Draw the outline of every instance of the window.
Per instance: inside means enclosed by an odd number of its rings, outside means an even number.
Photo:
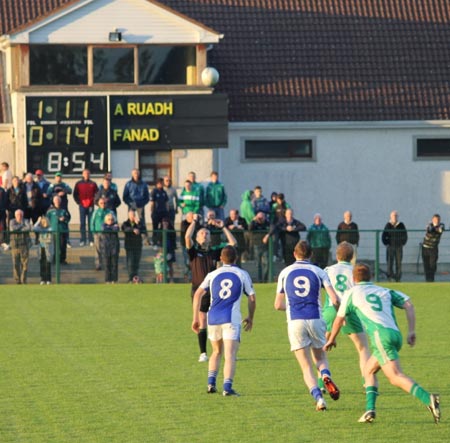
[[[134,49],[129,47],[125,48],[94,48],[93,52],[94,64],[94,83],[134,83]]]
[[[186,79],[187,66],[196,66],[196,54],[195,47],[181,47],[159,46],[144,46],[139,48],[139,83],[144,85],[157,84],[186,84]]]
[[[244,160],[250,160],[314,160],[313,139],[303,139],[301,140],[245,140],[244,153]]]
[[[87,84],[87,48],[84,46],[43,45],[30,45],[30,85],[72,85]]]
[[[166,175],[170,175],[171,171],[171,151],[140,151],[139,168],[141,172],[141,179],[150,185],[155,185],[157,179],[165,176]]]
[[[415,159],[420,160],[427,160],[425,159],[438,160],[440,159],[445,160],[450,160],[450,138],[421,138],[417,137],[415,140]]]

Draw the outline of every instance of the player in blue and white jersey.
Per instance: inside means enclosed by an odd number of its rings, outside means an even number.
[[[370,282],[370,268],[365,264],[356,264],[353,271],[353,277],[355,285],[343,299],[324,350],[329,350],[334,345],[334,341],[345,320],[345,315],[354,312],[362,322],[370,341],[372,353],[364,368],[364,375],[366,386],[366,412],[360,417],[359,422],[373,422],[376,416],[375,405],[378,394],[378,384],[376,373],[381,369],[391,384],[400,388],[419,399],[431,412],[436,423],[440,422],[440,399],[438,394],[431,394],[404,373],[400,367],[399,354],[402,344],[402,337],[393,311],[395,307],[405,310],[408,327],[407,343],[413,347],[416,341],[415,326],[415,314],[414,307],[409,297],[401,292],[378,286]]]
[[[238,395],[233,389],[233,381],[236,368],[236,355],[240,342],[241,322],[245,331],[251,331],[253,324],[253,320],[256,307],[255,291],[249,274],[235,265],[237,257],[236,249],[232,246],[225,246],[221,252],[220,258],[223,263],[223,267],[217,269],[207,275],[196,291],[193,298],[193,314],[192,329],[197,335],[200,327],[200,310],[201,298],[210,290],[211,304],[207,315],[208,335],[212,348],[212,353],[209,360],[207,393],[217,393],[216,381],[222,355],[224,355],[224,374],[223,395],[228,396]],[[248,315],[243,321],[240,309],[241,299],[244,292],[248,298]]]
[[[306,241],[299,241],[294,250],[296,262],[283,270],[280,274],[278,280],[277,293],[274,306],[278,310],[287,311],[288,333],[292,352],[293,351],[302,370],[304,381],[315,401],[317,410],[326,410],[326,403],[318,386],[315,371],[319,371],[324,382],[325,387],[333,400],[337,400],[339,396],[339,390],[331,378],[326,353],[321,349],[326,341],[326,324],[322,317],[321,296],[321,287],[324,287],[337,310],[339,303],[338,298],[325,271],[310,262],[312,251],[310,244]]]

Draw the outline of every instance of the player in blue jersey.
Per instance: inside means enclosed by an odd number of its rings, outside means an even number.
[[[333,304],[337,309],[339,302],[338,298],[325,271],[310,262],[312,251],[310,244],[306,241],[299,241],[295,247],[294,252],[296,262],[283,270],[280,274],[278,280],[277,293],[274,306],[278,310],[286,311],[288,324],[288,333],[291,349],[294,353],[302,370],[305,383],[316,403],[316,409],[320,411],[326,409],[326,403],[318,386],[315,371],[319,370],[326,389],[333,400],[337,400],[340,394],[339,390],[331,378],[326,354],[322,349],[326,341],[326,324],[322,317],[321,300],[321,287],[323,286]]]
[[[208,335],[212,348],[212,353],[209,360],[207,393],[217,393],[216,381],[222,355],[224,355],[224,374],[223,396],[234,396],[238,395],[233,389],[233,382],[236,366],[236,354],[240,343],[241,322],[245,331],[250,331],[253,326],[253,320],[256,307],[255,291],[249,274],[235,265],[237,253],[233,246],[225,246],[221,252],[220,258],[224,266],[209,273],[194,294],[193,303],[193,313],[192,330],[198,334],[200,327],[200,306],[202,297],[210,290],[211,304],[207,315]],[[244,292],[248,298],[248,315],[243,321],[240,309],[241,299]]]

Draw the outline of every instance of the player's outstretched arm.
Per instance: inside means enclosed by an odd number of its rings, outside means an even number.
[[[200,325],[199,319],[200,303],[201,298],[206,292],[203,288],[199,287],[194,294],[193,299],[192,307],[193,311],[193,316],[191,328],[197,335],[199,333]]]
[[[336,342],[335,341],[338,334],[345,321],[345,317],[336,316],[335,320],[334,320],[331,332],[328,338],[326,343],[323,348],[324,351],[328,351],[332,349],[332,348],[336,346]]]
[[[222,224],[222,230],[226,237],[228,245],[235,247],[237,246],[237,241],[231,232],[227,227],[223,225],[223,221]]]
[[[274,307],[276,310],[285,311],[286,309],[285,295],[282,293],[278,293],[276,296],[274,304]]]
[[[248,315],[243,321],[243,326],[245,331],[251,331],[253,326],[254,312],[255,314],[256,306],[256,299],[255,294],[252,294],[248,296]]]
[[[403,308],[405,311],[408,325],[408,329],[407,342],[410,346],[414,346],[416,342],[415,325],[416,322],[415,311],[414,307],[411,301],[410,302],[409,300],[404,303]]]

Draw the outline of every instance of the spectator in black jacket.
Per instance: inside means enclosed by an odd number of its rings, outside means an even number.
[[[7,220],[7,191],[0,185],[0,243],[1,247],[5,250],[9,250],[9,241],[7,233],[8,229]]]
[[[239,211],[236,209],[231,209],[229,212],[229,217],[225,218],[224,225],[228,228],[235,238],[237,242],[237,256],[236,263],[239,267],[241,264],[241,257],[243,253],[247,250],[245,234],[248,230],[248,225],[245,219],[239,215]]]
[[[437,267],[438,253],[438,247],[440,240],[440,238],[445,229],[444,223],[441,223],[441,219],[439,214],[434,214],[430,223],[427,225],[426,230],[425,237],[422,244],[422,256],[426,282],[434,282]]]
[[[7,203],[9,220],[12,221],[15,217],[15,213],[18,209],[22,210],[25,214],[27,207],[28,202],[25,190],[18,176],[13,176],[11,187],[7,191]]]
[[[388,277],[391,281],[394,280],[398,282],[401,280],[402,270],[402,265],[403,247],[407,242],[407,231],[405,225],[401,222],[398,221],[398,212],[395,210],[391,212],[389,221],[385,226],[382,236],[382,242],[387,248],[387,266],[388,268],[387,273]],[[394,269],[394,262],[395,264],[395,272]]]
[[[351,211],[345,211],[343,216],[344,220],[338,225],[336,235],[336,239],[337,245],[344,241],[352,244],[354,252],[352,260],[353,265],[356,261],[357,255],[357,247],[359,243],[359,234],[358,225],[352,221],[352,215]]]
[[[139,268],[142,254],[143,240],[143,236],[146,235],[146,230],[137,213],[133,210],[128,210],[128,219],[122,224],[121,228],[125,235],[125,241],[124,245],[126,253],[126,259],[128,275],[128,283],[132,283],[134,281],[140,281],[139,274]]]
[[[300,231],[306,231],[306,226],[300,221],[294,218],[292,209],[286,209],[284,217],[278,223],[276,227],[279,230],[283,253],[283,258],[286,266],[295,263],[294,250],[296,245],[300,239]]]
[[[115,217],[117,217],[117,208],[121,205],[121,200],[117,192],[111,185],[111,180],[105,177],[102,182],[102,184],[95,195],[94,202],[98,207],[98,202],[100,198],[103,198],[105,202],[105,209],[108,209],[114,213]]]

